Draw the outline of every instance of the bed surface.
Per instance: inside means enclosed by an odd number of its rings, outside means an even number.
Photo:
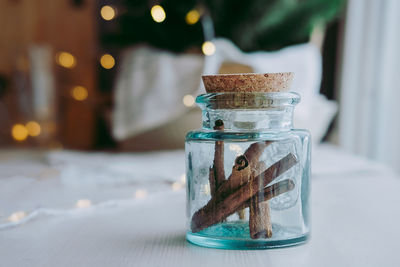
[[[400,230],[400,179],[394,172],[379,164],[346,153],[331,145],[320,145],[314,149],[312,159],[312,238],[306,245],[281,249],[254,251],[233,251],[202,248],[185,242],[185,210],[184,151],[134,154],[86,153],[67,151],[0,151],[0,266],[204,266],[400,266]]]

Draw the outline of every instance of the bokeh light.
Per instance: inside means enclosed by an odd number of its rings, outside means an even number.
[[[173,191],[177,191],[183,189],[184,185],[182,183],[178,182],[174,182],[172,185],[172,189]]]
[[[106,5],[102,7],[100,11],[101,16],[104,20],[109,21],[115,18],[116,13],[114,8],[108,5]]]
[[[23,211],[19,211],[12,213],[7,219],[7,221],[13,222],[17,222],[21,220],[27,216],[27,213]]]
[[[147,190],[143,189],[139,189],[137,190],[136,191],[134,197],[137,199],[142,199],[146,197],[148,193]]]
[[[155,22],[159,23],[163,22],[166,18],[166,14],[162,6],[158,5],[154,5],[151,9],[151,15],[152,17]]]
[[[186,183],[186,174],[182,174],[180,177],[180,182],[184,184]]]
[[[202,51],[204,54],[205,55],[209,56],[214,54],[216,50],[215,44],[210,41],[205,41],[202,46]]]
[[[110,69],[114,67],[115,63],[115,60],[113,56],[109,54],[105,54],[101,56],[100,61],[101,66],[106,69]]]
[[[71,68],[75,67],[76,63],[76,59],[75,58],[71,53],[67,52],[60,52],[56,54],[56,60],[57,64],[63,67],[67,68]]]
[[[88,91],[85,87],[81,86],[76,86],[71,89],[71,94],[74,99],[78,101],[83,101],[87,99],[88,95]]]
[[[200,13],[195,9],[191,10],[186,14],[185,20],[187,24],[192,25],[197,23],[200,18]]]
[[[19,141],[24,141],[28,136],[28,131],[24,125],[20,124],[15,124],[12,128],[11,133],[14,140]]]
[[[187,107],[191,107],[193,106],[195,102],[195,98],[191,95],[185,95],[182,100],[183,104]]]
[[[88,199],[81,199],[76,202],[76,207],[79,208],[87,208],[91,206],[92,204],[90,200]]]
[[[35,121],[29,121],[25,126],[27,130],[28,135],[34,137],[40,135],[41,131],[41,127],[39,123]]]

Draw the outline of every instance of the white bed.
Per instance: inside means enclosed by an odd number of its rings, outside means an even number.
[[[38,151],[0,151],[0,266],[208,266],[400,266],[400,193],[400,178],[392,171],[381,165],[346,153],[330,145],[322,145],[313,150],[312,191],[312,238],[307,244],[290,248],[255,251],[233,251],[202,248],[185,242],[185,215],[184,158],[183,151],[143,154],[84,153],[65,151],[52,152]]]

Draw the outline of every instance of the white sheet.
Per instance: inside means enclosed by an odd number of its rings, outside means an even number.
[[[54,152],[0,151],[0,266],[123,266],[241,266],[245,265],[292,266],[397,266],[400,261],[399,248],[400,232],[397,227],[400,216],[400,179],[386,167],[342,152],[334,147],[325,145],[317,148],[313,153],[312,238],[308,244],[296,247],[266,251],[225,251],[200,248],[187,244],[184,239],[185,223],[185,197],[182,176],[184,169],[183,151],[146,154],[110,154],[104,153]],[[96,183],[92,175],[97,172],[101,175],[100,183]]]

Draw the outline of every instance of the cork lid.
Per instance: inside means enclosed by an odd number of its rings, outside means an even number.
[[[289,90],[294,77],[294,73],[290,72],[286,72],[282,73],[272,73],[256,74],[252,73],[232,74],[208,75],[201,76],[207,93],[234,92],[240,93],[251,92],[284,92]]]

